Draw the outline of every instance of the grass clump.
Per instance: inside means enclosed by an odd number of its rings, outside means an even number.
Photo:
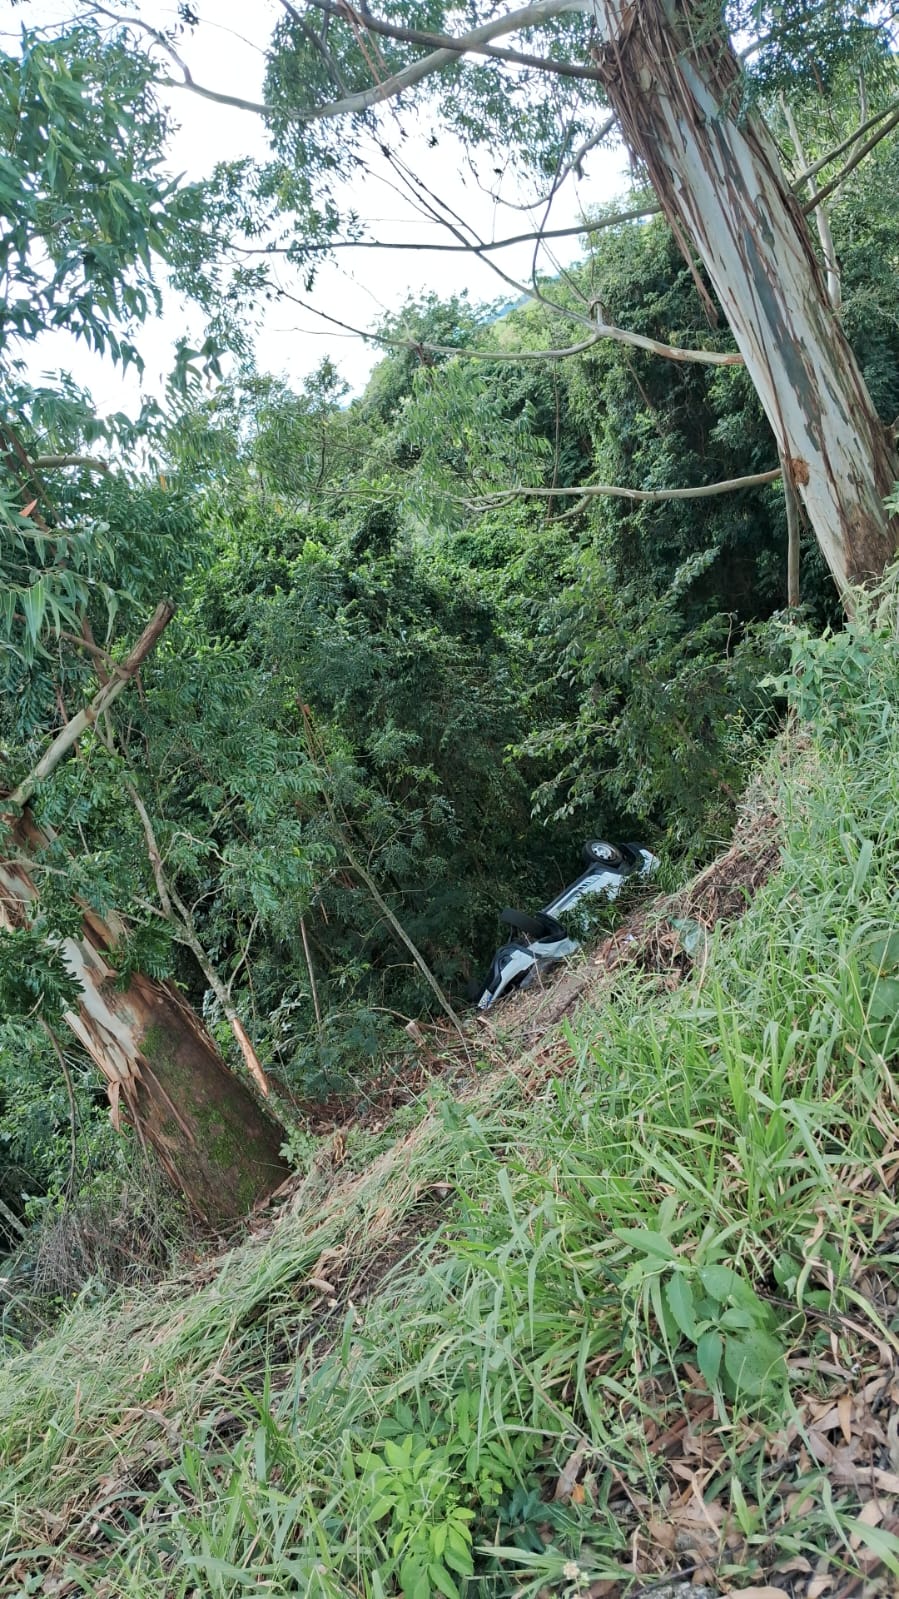
[[[795,631],[789,690],[801,719],[767,774],[782,824],[782,863],[735,926],[699,946],[692,975],[672,994],[636,971],[619,974],[606,1002],[568,1026],[565,1072],[503,1069],[441,1103],[365,1171],[331,1178],[320,1162],[270,1237],[249,1242],[218,1262],[209,1279],[73,1313],[54,1336],[0,1377],[0,1523],[7,1522],[0,1591],[38,1592],[49,1571],[73,1593],[120,1596],[359,1595],[361,1599],[628,1593],[630,1585],[682,1567],[723,1588],[770,1584],[785,1590],[887,1593],[899,1570],[899,1481],[886,1426],[895,1395],[898,1144],[893,1066],[899,1034],[899,657],[891,596],[836,637],[818,641]],[[377,1263],[405,1256],[385,1277]]]

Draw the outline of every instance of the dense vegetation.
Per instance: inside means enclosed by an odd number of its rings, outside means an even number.
[[[514,306],[421,296],[379,328],[383,353],[362,394],[350,397],[330,359],[301,384],[255,369],[245,318],[274,280],[228,245],[296,225],[290,253],[304,266],[341,224],[330,198],[345,153],[287,111],[322,89],[288,16],[269,57],[273,165],[221,167],[204,183],[169,179],[155,68],[128,29],[50,29],[0,59],[0,249],[7,300],[0,330],[0,778],[0,1351],[0,1593],[365,1595],[603,1593],[692,1552],[691,1568],[743,1583],[799,1572],[899,1570],[894,1473],[867,1415],[895,1344],[892,1061],[896,1051],[895,804],[899,767],[895,573],[844,611],[810,524],[801,526],[801,609],[787,605],[788,478],[682,499],[677,494],[776,470],[771,422],[727,329],[709,327],[710,279],[641,187],[626,201],[634,220],[595,219],[579,262]],[[526,1057],[458,1020],[497,940],[500,905],[539,906],[574,875],[585,837],[642,838],[664,858],[659,888],[669,893],[725,848],[741,815],[737,868],[757,851],[774,872],[727,935],[686,894],[640,934],[684,981],[620,970],[567,1032]],[[819,235],[828,285],[886,439],[899,412],[899,153],[886,138],[843,175],[838,158],[858,117],[892,116],[896,63],[877,26],[809,35],[816,73],[793,82],[796,17],[783,16],[779,44],[747,76],[746,115],[761,109],[792,167],[838,176]],[[266,1093],[298,1176],[285,1216],[191,1277],[183,1253],[204,1251],[174,1145],[207,1126],[215,1160],[240,1168],[221,1121],[171,1101],[187,1068],[149,1014],[157,999],[204,1055],[240,1126]],[[162,278],[206,313],[208,338],[177,349],[166,399],[106,417],[70,376],[34,378],[33,340],[62,328],[123,366],[140,365],[138,331],[159,309]],[[504,117],[487,65],[450,107],[476,145]],[[534,101],[528,158],[552,173],[558,134],[549,101]],[[815,1380],[846,1381],[836,1468]],[[171,1123],[154,1121],[142,1096],[165,1056]],[[586,315],[614,332],[548,359]],[[397,1111],[390,1085],[421,1077],[423,1059],[433,1081]],[[104,1047],[118,1027],[141,1069]],[[706,1508],[694,1527],[683,1496],[688,1481]],[[152,616],[157,629],[136,665],[132,653]],[[179,1281],[153,1289],[182,1251]],[[333,1146],[315,1127],[348,1124]],[[628,904],[599,913],[606,933]],[[353,39],[340,71],[360,70]]]
[[[0,1497],[10,1521],[2,1570],[14,1593],[47,1567],[85,1595],[210,1595],[464,1592],[470,1573],[493,1595],[581,1592],[594,1581],[659,1570],[676,1536],[681,1562],[750,1583],[816,1569],[880,1593],[876,1571],[897,1570],[899,1542],[870,1509],[890,1501],[894,1477],[871,1449],[872,1405],[891,1380],[898,1210],[886,1176],[894,1164],[895,922],[899,716],[894,588],[880,617],[823,642],[797,631],[790,676],[801,732],[777,747],[750,799],[742,845],[749,860],[771,846],[776,811],[782,863],[732,931],[705,944],[686,983],[666,997],[654,976],[622,972],[553,1051],[432,1088],[401,1127],[351,1134],[343,1171],[310,1159],[305,1181],[273,1231],[153,1294],[82,1304],[40,1348],[9,1362],[0,1384]],[[828,1463],[841,1416],[848,1432],[835,1479]],[[836,1371],[847,1410],[817,1397]],[[397,1273],[381,1280],[392,1258],[421,1241]]]

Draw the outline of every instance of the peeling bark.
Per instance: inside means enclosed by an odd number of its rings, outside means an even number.
[[[285,1179],[288,1169],[279,1152],[284,1132],[222,1060],[213,1041],[175,989],[138,974],[121,990],[108,957],[115,944],[117,928],[87,911],[80,937],[62,940],[58,949],[82,990],[81,1004],[64,1018],[106,1078],[113,1122],[118,1125],[123,1114],[134,1126],[142,1142],[153,1147],[169,1177],[182,1189],[192,1209],[210,1225],[224,1224],[247,1213],[258,1199],[269,1194]],[[37,895],[33,878],[21,859],[35,854],[44,839],[28,816],[10,824],[14,859],[0,860],[0,926],[13,927],[28,924]]]
[[[723,28],[706,9],[662,0],[593,0],[602,42],[594,52],[609,100],[632,152],[645,162],[663,208],[677,235],[690,238],[715,290],[775,434],[777,444],[838,587],[877,579],[895,552],[899,529],[882,504],[899,474],[894,448],[877,416],[847,340],[832,311],[801,207],[781,170],[775,145],[759,120],[741,113],[738,63]]]

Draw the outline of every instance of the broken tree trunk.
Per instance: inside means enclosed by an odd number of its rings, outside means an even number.
[[[211,1226],[226,1223],[244,1215],[283,1181],[289,1169],[279,1153],[284,1131],[260,1107],[248,1086],[229,1070],[208,1033],[174,988],[137,974],[121,989],[109,957],[122,930],[112,918],[105,920],[86,910],[80,937],[63,939],[55,945],[82,990],[79,1008],[64,1018],[107,1080],[113,1122],[118,1125],[123,1114],[134,1126],[140,1140],[154,1149],[165,1170],[185,1195],[193,1211]],[[4,859],[0,861],[0,927],[26,926],[36,907],[37,891],[26,860],[36,857],[45,839],[28,815],[8,823]]]
[[[718,297],[825,557],[842,594],[848,584],[876,580],[896,551],[897,523],[886,515],[883,503],[898,474],[894,447],[878,418],[844,333],[831,308],[802,210],[781,170],[775,145],[760,120],[743,112],[739,65],[718,16],[707,7],[670,0],[592,0],[602,42],[594,51],[607,95],[632,152],[645,162],[660,202],[679,239],[691,241]]]
[[[214,1226],[238,1218],[281,1183],[289,1170],[279,1153],[284,1130],[260,1108],[248,1087],[229,1070],[208,1033],[174,988],[137,973],[121,989],[111,956],[125,929],[113,915],[104,919],[84,907],[81,937],[51,941],[82,990],[78,1009],[64,1018],[107,1080],[113,1123],[118,1126],[124,1113],[143,1144],[153,1146],[166,1172],[183,1191],[193,1211]],[[33,794],[132,681],[175,613],[168,599],[161,604],[125,661],[115,665],[92,700],[65,725],[32,771],[2,803],[0,810],[6,831],[0,843],[0,928],[28,925],[39,900],[33,876],[48,840],[26,808]],[[244,1059],[255,1058],[245,1034]]]

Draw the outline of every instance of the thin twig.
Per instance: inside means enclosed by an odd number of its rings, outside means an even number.
[[[300,928],[309,978],[315,1016],[317,1025],[321,1029],[322,1019],[315,976],[304,917],[300,917]]]
[[[65,1188],[66,1197],[70,1199],[73,1196],[77,1156],[77,1108],[72,1080],[64,1054],[54,1031],[46,1021],[42,1021],[43,1027],[51,1043],[63,1075],[68,1097],[70,1132],[70,1155],[69,1170]]]

